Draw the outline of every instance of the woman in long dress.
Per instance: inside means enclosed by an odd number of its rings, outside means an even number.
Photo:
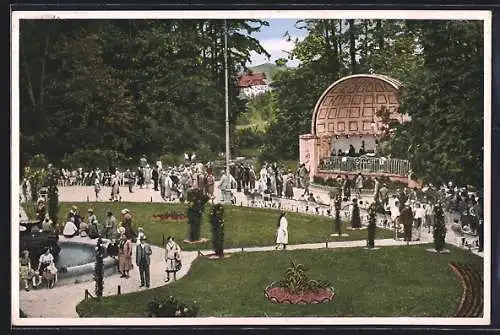
[[[166,282],[170,281],[170,274],[173,273],[174,282],[176,279],[176,272],[180,270],[180,264],[181,254],[180,256],[181,251],[180,246],[175,242],[173,237],[169,236],[167,239],[167,242],[165,246],[165,251],[166,271],[167,275]]]
[[[24,289],[29,292],[29,280],[33,278],[34,276],[34,272],[31,267],[31,261],[29,255],[29,251],[25,249],[22,253],[22,257],[20,259],[20,278],[22,281],[24,285]]]
[[[120,242],[118,246],[118,255],[119,271],[122,273],[121,278],[129,278],[129,272],[132,268],[132,246],[130,240],[128,240],[125,234],[122,234]]]
[[[211,171],[209,172],[207,172],[206,180],[205,181],[206,192],[212,199],[214,195],[214,187],[215,181],[214,176],[213,176]]]
[[[286,217],[286,213],[282,210],[279,220],[278,227],[276,235],[276,245],[275,249],[278,249],[281,244],[283,250],[285,250],[288,243],[288,222]]]
[[[259,186],[259,190],[263,197],[264,195],[264,193],[267,189],[267,178],[268,178],[267,174],[267,170],[265,166],[263,166],[260,172]]]
[[[294,185],[293,175],[290,169],[288,172],[288,175],[286,176],[285,193],[285,197],[288,199],[292,199],[294,194],[293,193],[293,183]]]

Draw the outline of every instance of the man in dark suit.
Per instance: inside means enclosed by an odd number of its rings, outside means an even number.
[[[150,286],[150,256],[152,252],[151,246],[145,242],[146,238],[145,234],[141,234],[138,242],[136,248],[136,265],[138,266],[140,275],[141,283],[140,287],[144,287],[149,288]]]
[[[400,215],[400,219],[403,226],[404,232],[404,241],[406,241],[408,245],[409,243],[412,239],[412,234],[413,216],[413,212],[408,202],[406,202],[401,210]]]
[[[159,175],[158,166],[156,165],[153,170],[152,173],[152,177],[154,184],[154,191],[158,191],[159,189],[158,190]]]

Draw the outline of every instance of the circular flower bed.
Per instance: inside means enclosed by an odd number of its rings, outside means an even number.
[[[161,221],[180,221],[187,220],[188,218],[185,214],[177,212],[168,212],[168,213],[152,215],[154,216],[150,217],[154,220]]]
[[[324,288],[318,290],[314,292],[305,292],[301,294],[293,294],[288,292],[284,288],[275,286],[272,282],[265,290],[265,295],[267,299],[274,303],[295,304],[314,304],[325,303],[329,302],[333,300],[335,296],[334,290],[332,287]]]

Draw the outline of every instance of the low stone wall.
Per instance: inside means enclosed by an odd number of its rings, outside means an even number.
[[[93,262],[82,265],[71,267],[67,269],[67,272],[61,273],[58,274],[58,285],[76,284],[81,282],[94,281],[94,269],[95,263]],[[118,272],[117,265],[117,260],[111,257],[106,257],[103,261],[103,267],[104,277],[110,276]]]

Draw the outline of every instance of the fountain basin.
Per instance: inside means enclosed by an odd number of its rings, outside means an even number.
[[[95,248],[97,244],[97,239],[92,240],[87,237],[77,237],[67,238],[60,235],[59,244],[61,251],[55,266],[59,269],[58,276],[58,285],[72,284],[94,280],[95,252]],[[104,277],[117,273],[117,260],[106,255],[103,260],[103,267]],[[110,241],[103,239],[105,248]]]

